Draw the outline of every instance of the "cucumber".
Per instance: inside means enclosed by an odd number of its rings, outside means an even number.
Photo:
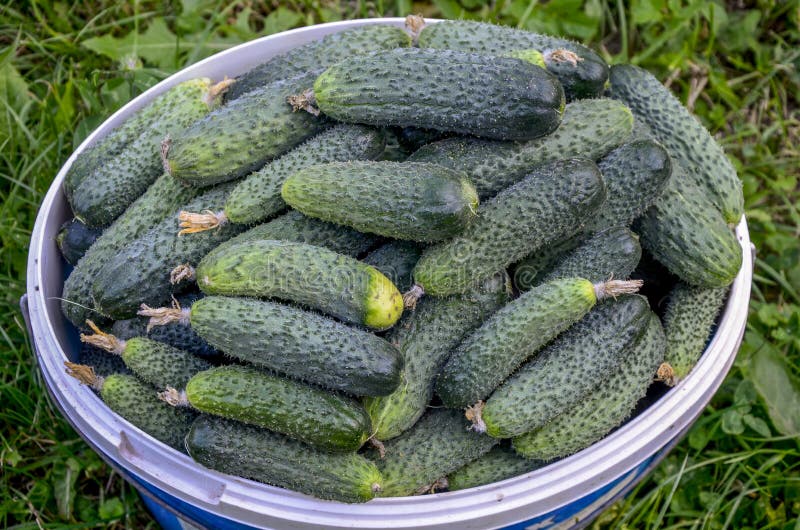
[[[63,257],[69,264],[74,266],[92,245],[102,232],[102,229],[87,227],[84,223],[77,219],[71,219],[62,225],[56,237],[56,243]]]
[[[462,292],[476,281],[497,272],[551,242],[565,239],[579,230],[582,224],[596,212],[605,198],[605,188],[599,171],[592,161],[584,159],[571,159],[549,163],[538,167],[526,178],[505,190],[482,205],[480,216],[458,237],[426,249],[414,270],[416,295],[407,297],[412,306],[420,289],[435,296],[440,296]]]
[[[522,366],[491,395],[482,408],[480,417],[474,420],[476,430],[497,438],[510,438],[537,429],[583,400],[602,382],[604,376],[618,369],[631,346],[636,343],[646,330],[651,312],[647,301],[643,296],[631,295],[600,303],[578,322],[557,338],[533,359]]]
[[[164,159],[165,166],[171,175],[195,186],[203,187],[235,179],[258,169],[271,159],[282,154],[328,127],[328,121],[306,113],[295,113],[286,101],[286,97],[308,86],[316,76],[316,72],[308,72],[293,78],[278,81],[252,91],[212,112],[186,129],[172,134]]]
[[[360,231],[401,239],[421,241],[435,241],[450,238],[464,230],[477,215],[478,197],[465,175],[433,164],[383,162],[350,162],[323,164],[301,170],[286,179],[282,189],[282,197],[291,206],[309,216],[352,227]]]
[[[544,69],[523,59],[508,57],[492,57],[447,50],[397,48],[367,55],[350,57],[328,68],[314,81],[312,94],[298,98],[297,106],[316,112],[315,108],[308,109],[305,99],[323,113],[339,121],[377,125],[414,126],[496,139],[527,140],[548,134],[558,127],[564,108],[564,93],[558,80]]]
[[[324,68],[351,56],[364,54],[380,50],[411,46],[411,39],[407,33],[398,27],[386,25],[368,25],[354,29],[327,35],[321,39],[298,46],[259,65],[237,78],[235,83],[225,96],[226,101],[231,101],[252,90],[277,81],[295,76],[316,68]]]
[[[287,241],[261,240],[246,242],[216,250],[204,257],[197,269],[198,285],[207,294],[272,297],[304,304],[345,321],[377,329],[392,327],[403,311],[402,297],[390,280],[374,268],[351,258],[320,247]]]
[[[200,415],[193,423],[186,438],[186,447],[191,457],[203,466],[225,473],[296,491],[322,499],[353,503],[371,500],[382,487],[382,477],[374,463],[355,453],[336,454],[318,450],[284,436],[259,428],[207,415]]]
[[[148,188],[164,171],[160,156],[162,142],[167,135],[177,133],[207,114],[215,106],[220,94],[221,87],[225,87],[230,82],[223,82],[212,87],[209,79],[203,78],[184,82],[171,90],[179,92],[169,106],[162,106],[158,115],[142,133],[134,139],[121,151],[92,171],[73,192],[71,205],[76,216],[89,226],[103,226],[109,224],[126,210],[130,204],[144,193]]]
[[[579,233],[571,237],[545,245],[516,264],[513,271],[513,284],[520,291],[528,290],[540,283],[543,275],[547,273],[561,260],[568,254],[585,242],[585,236]]]
[[[667,385],[673,386],[687,375],[703,353],[716,320],[727,298],[728,288],[696,288],[680,282],[670,292],[663,321],[666,340],[665,364]]]
[[[321,450],[336,451],[355,451],[368,439],[370,431],[369,418],[361,405],[351,399],[300,383],[267,374],[252,368],[232,365],[213,368],[197,374],[189,380],[185,392],[189,404],[199,411],[269,429],[302,441]]]
[[[380,497],[406,496],[426,492],[434,482],[450,473],[487,453],[497,442],[493,438],[470,431],[467,423],[460,412],[443,409],[429,411],[413,428],[402,435],[385,443],[385,456],[376,461],[384,480]]]
[[[362,261],[378,270],[391,280],[400,292],[410,289],[413,284],[412,271],[423,251],[417,243],[406,241],[390,241],[365,256]]]
[[[122,359],[118,356],[96,347],[82,342],[79,360],[82,365],[92,366],[97,376],[104,378],[113,374],[124,374],[133,375],[133,372],[127,367]]]
[[[596,284],[582,278],[568,278],[554,281],[535,287],[496,312],[482,326],[466,336],[454,350],[439,375],[436,384],[436,392],[448,408],[463,408],[484,399],[528,358],[557,336],[583,317],[598,301],[623,294],[637,292],[641,282],[613,280]]]
[[[462,295],[443,298],[425,298],[414,311],[408,313],[387,336],[387,340],[397,345],[402,353],[405,363],[402,381],[399,387],[386,397],[370,398],[365,401],[366,408],[372,420],[374,439],[383,440],[394,438],[413,426],[425,411],[432,398],[435,379],[450,352],[466,334],[481,324],[490,315],[509,300],[510,292],[507,275],[503,273],[494,276]]]
[[[570,455],[587,447],[603,437],[629,417],[636,405],[645,395],[664,356],[665,344],[664,332],[657,316],[652,313],[646,332],[625,357],[620,367],[606,377],[591,395],[541,428],[513,439],[513,447],[517,453],[527,458],[550,460]]]
[[[526,459],[515,453],[511,448],[504,445],[497,445],[487,453],[463,467],[451,473],[447,477],[448,491],[454,491],[476,487],[501,481],[521,475],[542,467],[543,463]]]
[[[622,103],[609,99],[578,100],[567,105],[559,128],[547,136],[521,143],[493,141],[475,138],[450,138],[424,146],[410,156],[408,161],[433,163],[466,173],[482,199],[491,197],[520,180],[539,164],[578,156],[597,160],[627,140],[631,133],[633,121],[630,111]]]
[[[559,79],[568,100],[597,97],[602,94],[609,76],[609,67],[598,54],[586,47],[568,40],[492,24],[461,20],[450,20],[424,26],[419,36],[418,45],[422,48],[433,48],[457,50],[492,55],[504,55],[513,51],[525,49],[535,49],[542,52],[546,68]]]
[[[721,212],[726,223],[738,224],[744,212],[742,184],[733,166],[720,146],[708,132],[657,78],[642,68],[630,65],[616,65],[611,70],[611,88],[612,96],[625,102],[637,118],[645,123],[658,141],[662,143],[675,163],[683,167],[684,171],[680,173],[679,190],[686,183],[690,183],[703,192],[711,203]]]

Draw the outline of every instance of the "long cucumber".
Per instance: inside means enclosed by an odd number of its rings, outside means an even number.
[[[504,445],[499,445],[494,447],[487,453],[457,470],[447,475],[447,486],[450,492],[494,483],[530,472],[543,466],[542,462],[526,459],[517,454],[511,448]]]

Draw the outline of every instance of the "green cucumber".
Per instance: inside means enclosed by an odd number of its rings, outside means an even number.
[[[461,408],[470,406],[487,397],[528,358],[584,316],[598,301],[623,294],[637,292],[641,282],[613,280],[596,284],[582,278],[568,278],[554,281],[537,286],[497,311],[482,326],[466,336],[454,350],[439,375],[436,384],[436,392],[448,408]]]
[[[477,138],[451,138],[425,145],[409,157],[408,161],[433,163],[466,173],[478,192],[480,199],[491,197],[523,178],[538,164],[579,156],[597,160],[627,140],[631,133],[633,121],[630,111],[622,103],[609,99],[578,100],[567,105],[559,128],[547,136],[521,143],[491,141]]]
[[[81,364],[93,367],[97,376],[104,378],[113,374],[124,374],[133,375],[133,372],[127,367],[122,359],[118,356],[96,347],[82,342],[79,360]]]
[[[599,385],[591,395],[541,428],[513,439],[513,447],[517,453],[527,458],[550,460],[570,455],[587,447],[603,437],[629,417],[636,405],[645,395],[654,378],[658,366],[664,358],[665,342],[664,332],[657,316],[652,313],[646,332],[627,354],[619,368],[602,379]]]
[[[679,190],[686,181],[703,192],[711,203],[721,212],[726,223],[737,224],[745,211],[741,182],[733,166],[720,146],[703,126],[657,78],[642,68],[630,65],[616,65],[611,70],[611,89],[613,97],[624,101],[631,109],[635,116],[648,126],[657,140],[664,145],[675,164],[683,166],[684,171],[680,173]]]
[[[545,245],[516,264],[513,271],[513,284],[520,291],[528,290],[540,283],[543,275],[547,273],[569,253],[585,242],[585,236],[579,233],[571,237]]]
[[[355,451],[368,439],[370,431],[369,418],[361,405],[353,400],[307,385],[271,375],[252,368],[232,365],[218,367],[199,373],[189,380],[185,392],[189,404],[199,411],[239,421],[281,433],[323,450],[336,451]]]
[[[507,275],[503,273],[493,276],[464,294],[445,298],[425,298],[413,312],[409,312],[387,336],[387,340],[397,345],[402,353],[405,364],[402,381],[399,387],[388,396],[368,399],[365,404],[372,421],[374,437],[379,440],[387,440],[395,437],[413,426],[423,414],[431,400],[436,376],[452,350],[466,334],[481,324],[495,311],[509,300],[510,292]]]
[[[84,223],[77,219],[71,219],[62,225],[56,237],[56,243],[63,257],[69,264],[74,266],[102,233],[102,229],[87,227]]]
[[[535,49],[542,52],[546,68],[559,79],[568,100],[597,97],[602,94],[609,76],[609,67],[597,53],[582,45],[568,40],[492,24],[461,20],[450,20],[428,25],[423,28],[419,35],[418,44],[422,48],[433,48],[457,50],[492,55],[504,55],[514,51],[526,49]]]
[[[434,482],[486,453],[498,442],[490,437],[473,432],[468,429],[468,424],[459,411],[440,409],[428,412],[412,429],[384,444],[385,454],[376,463],[384,479],[383,488],[379,495],[383,497],[408,496],[427,491]]]
[[[286,101],[288,96],[308,86],[317,75],[313,71],[289,79],[281,80],[257,89],[217,109],[180,132],[173,133],[163,162],[171,175],[195,186],[203,187],[235,179],[258,169],[271,159],[281,155],[307,139],[320,132],[329,125],[327,120],[305,113],[295,113]]]
[[[687,375],[705,350],[710,335],[716,320],[727,298],[729,288],[696,288],[680,282],[670,292],[663,321],[666,338],[666,350],[664,362],[669,365],[665,378],[668,385],[673,386]]]
[[[392,327],[403,311],[402,297],[390,280],[374,268],[356,260],[321,247],[287,241],[259,240],[231,245],[208,254],[197,267],[198,285],[207,294],[272,297],[304,304],[345,321],[377,329]]]
[[[325,68],[348,57],[393,48],[411,46],[411,37],[399,27],[387,25],[369,25],[327,35],[320,39],[296,47],[282,54],[276,56],[250,70],[237,78],[235,83],[226,95],[225,100],[231,101],[252,90],[280,80],[295,76],[316,68]]]
[[[282,197],[291,206],[309,216],[352,227],[360,231],[401,239],[421,241],[435,241],[450,238],[464,230],[477,215],[478,197],[465,175],[433,164],[379,161],[375,162],[347,162],[318,165],[301,170],[286,179],[282,189]]]
[[[316,106],[322,113],[340,121],[377,125],[414,126],[496,139],[527,140],[548,134],[558,127],[564,108],[564,93],[558,80],[544,69],[523,59],[508,57],[491,57],[448,50],[399,48],[347,58],[324,71],[315,81],[309,103]],[[297,104],[304,107],[304,95]]]
[[[450,491],[454,491],[471,488],[494,483],[522,475],[543,466],[542,462],[529,460],[520,456],[509,447],[498,445],[476,460],[457,470],[447,475],[447,486]]]
[[[417,243],[406,241],[390,241],[370,253],[361,260],[365,263],[374,267],[390,279],[401,292],[408,290],[413,284],[412,271],[423,251]]]
[[[428,248],[414,269],[415,289],[437,296],[462,292],[476,281],[495,273],[551,242],[567,238],[579,230],[582,224],[596,212],[605,198],[605,188],[599,171],[592,161],[584,159],[570,159],[550,163],[537,167],[528,177],[504,190],[481,206],[480,215],[462,234],[453,239]]]
[[[600,303],[578,322],[557,338],[533,359],[522,366],[491,395],[482,408],[480,419],[475,420],[476,430],[497,438],[511,438],[539,428],[587,397],[602,380],[604,375],[612,373],[619,367],[630,348],[643,334],[648,326],[651,311],[647,301],[643,296],[631,295]]]
[[[284,436],[259,428],[207,415],[200,415],[192,425],[186,438],[186,447],[191,457],[203,466],[225,473],[296,491],[322,499],[353,503],[371,500],[382,487],[382,477],[374,463],[355,453],[336,454],[318,450]]]

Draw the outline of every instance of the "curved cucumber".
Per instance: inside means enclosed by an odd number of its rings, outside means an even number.
[[[186,387],[186,396],[190,405],[200,411],[262,427],[281,433],[323,450],[338,451],[355,451],[366,441],[370,432],[369,418],[363,408],[355,401],[310,386],[267,374],[255,369],[233,365],[214,368],[197,374],[191,378]]]
[[[87,227],[84,223],[77,219],[71,219],[62,225],[56,237],[56,242],[61,253],[64,258],[69,264],[74,266],[102,233],[102,229]]]
[[[377,125],[415,126],[497,139],[527,140],[548,134],[558,127],[564,107],[564,93],[558,80],[544,69],[521,59],[509,57],[491,57],[455,51],[411,48],[399,48],[391,50],[348,58],[330,67],[317,78],[313,87],[313,98],[320,111],[336,120]]]
[[[482,205],[479,217],[458,237],[426,249],[414,270],[414,281],[427,293],[438,296],[462,292],[477,280],[488,277],[550,242],[566,238],[578,231],[583,223],[599,208],[605,197],[605,188],[599,171],[593,161],[582,159],[569,159],[540,166],[523,180],[505,190]]]
[[[447,476],[448,490],[453,491],[481,486],[515,477],[542,467],[543,463],[526,459],[520,456],[509,447],[498,445],[493,448],[487,453]]]
[[[374,268],[348,257],[321,247],[285,241],[259,240],[230,245],[210,253],[201,261],[197,269],[198,285],[207,294],[272,297],[304,304],[346,321],[378,329],[390,328],[401,315],[403,308],[402,297],[390,280]]]
[[[318,498],[346,502],[364,502],[372,499],[382,486],[382,477],[374,463],[355,453],[336,454],[318,450],[284,436],[262,429],[228,420],[202,415],[195,420],[186,438],[186,447],[191,457],[203,466],[225,473],[301,492]]]
[[[418,244],[407,241],[391,241],[373,251],[363,258],[363,262],[377,269],[393,282],[399,291],[403,292],[411,288],[413,281],[412,271],[422,253],[422,249]]]
[[[304,169],[289,177],[282,186],[282,197],[289,205],[309,216],[352,227],[363,232],[374,233],[394,238],[421,241],[434,241],[449,238],[463,231],[477,215],[478,199],[475,190],[463,174],[433,164],[384,162],[350,162],[319,165]]]

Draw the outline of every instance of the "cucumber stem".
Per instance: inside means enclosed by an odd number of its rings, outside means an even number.
[[[196,213],[180,210],[178,219],[180,223],[179,226],[181,229],[178,233],[179,236],[186,234],[198,233],[216,228],[227,224],[228,220],[227,216],[224,211],[214,212],[210,210],[204,210],[200,213]]]
[[[176,322],[186,326],[190,325],[190,308],[181,308],[178,302],[173,299],[173,306],[170,308],[152,308],[143,303],[136,315],[150,317],[146,328],[148,332],[155,326],[161,326]]]
[[[96,326],[94,322],[90,320],[86,320],[86,323],[95,334],[93,335],[80,334],[80,340],[83,342],[102,349],[117,355],[121,355],[125,348],[126,342],[118,338],[111,334],[106,333],[102,331]]]
[[[664,361],[658,368],[656,375],[656,381],[660,381],[671,387],[676,385],[679,380],[672,366],[668,363]]]
[[[485,401],[481,400],[474,405],[469,407],[468,406],[465,412],[465,417],[472,422],[470,429],[478,433],[486,433],[486,425],[482,418],[482,411],[485,405]]]
[[[315,116],[319,116],[320,112],[319,108],[316,107],[316,100],[313,89],[307,89],[300,94],[287,96],[287,102],[292,106],[293,112],[300,110],[304,110]]]
[[[170,150],[172,144],[172,140],[168,134],[161,142],[160,151],[162,166],[165,173],[172,175],[171,168],[167,157]]]
[[[210,87],[209,90],[204,99],[204,104],[205,102],[211,111],[216,105],[218,101],[218,96],[225,93],[237,80],[225,76],[223,80]]]
[[[424,290],[422,286],[415,284],[409,291],[403,294],[403,303],[406,308],[411,310],[415,309],[416,305],[419,300],[424,294]]]
[[[643,284],[643,280],[624,280],[626,281],[609,279],[608,281],[594,284],[594,290],[597,300],[599,301],[610,297],[615,298],[620,295],[627,294],[633,294],[639,291]]]
[[[173,387],[168,387],[163,391],[158,393],[157,395],[159,399],[174,407],[187,407],[191,408],[191,404],[189,402],[185,390],[178,390]]]
[[[196,272],[194,268],[189,264],[181,264],[174,268],[170,273],[170,283],[173,285],[185,280],[190,281],[196,281]]]
[[[381,459],[385,458],[386,450],[384,444],[373,436],[368,439],[368,441],[378,452]]]
[[[424,17],[420,14],[415,15],[408,15],[405,20],[405,26],[412,39],[413,46],[417,46],[419,37],[422,30],[425,28],[426,24]]]
[[[99,392],[103,388],[104,378],[96,374],[93,367],[65,361],[66,373],[76,379],[82,384],[86,385]]]
[[[546,62],[561,63],[570,63],[573,67],[577,67],[577,62],[585,60],[575,53],[565,49],[557,49],[555,50],[551,50],[545,51],[543,55]]]

